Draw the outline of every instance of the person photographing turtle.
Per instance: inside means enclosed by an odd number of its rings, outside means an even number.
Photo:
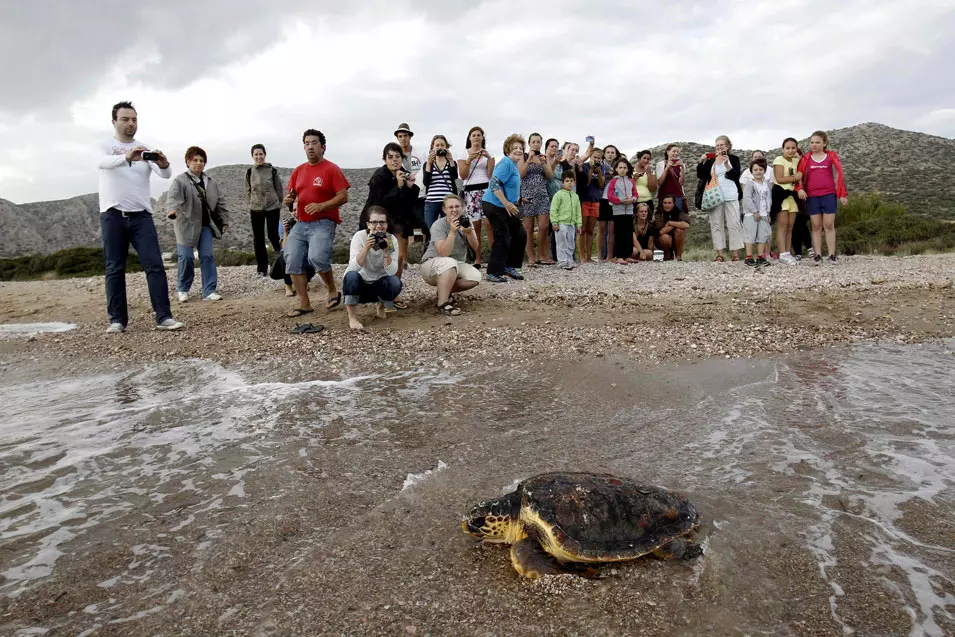
[[[354,234],[351,242],[349,264],[343,279],[344,302],[348,315],[349,327],[354,330],[363,330],[364,326],[358,318],[357,309],[358,304],[377,303],[376,318],[383,319],[387,318],[386,309],[394,306],[394,301],[402,289],[402,282],[396,275],[398,268],[398,240],[394,235],[387,232],[389,221],[386,209],[380,206],[370,206],[367,211],[367,229],[360,230]]]
[[[464,214],[464,202],[458,195],[450,194],[443,199],[442,208],[445,216],[434,222],[431,227],[431,240],[426,251],[423,255],[419,270],[424,282],[437,288],[437,308],[440,313],[450,317],[462,314],[453,293],[472,289],[480,283],[481,275],[479,270],[465,261],[468,247],[475,251],[478,246],[478,239],[474,228],[468,216]]]

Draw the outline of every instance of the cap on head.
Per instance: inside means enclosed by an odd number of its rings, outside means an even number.
[[[399,133],[407,133],[412,138],[414,134],[407,123],[401,123],[397,128],[394,133],[395,137]]]

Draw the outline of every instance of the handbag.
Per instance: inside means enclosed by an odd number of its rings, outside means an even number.
[[[710,210],[723,203],[725,199],[715,174],[713,174],[710,180],[704,188],[702,195],[700,208],[704,211]]]
[[[272,280],[280,280],[284,278],[286,273],[284,256],[282,252],[276,253],[276,255],[274,260],[269,269],[269,275]]]

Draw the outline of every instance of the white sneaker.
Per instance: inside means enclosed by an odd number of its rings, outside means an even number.
[[[791,254],[787,252],[780,255],[778,261],[785,264],[790,265],[797,265],[798,261]]]
[[[120,323],[111,323],[109,327],[107,328],[106,333],[110,334],[121,333],[125,331],[125,327]]]
[[[189,295],[188,297],[188,292],[184,292],[180,291],[179,293],[178,291],[178,300],[180,303],[184,303],[188,301]]]
[[[213,292],[203,298],[204,301],[218,301],[222,300],[222,296],[215,292]]]
[[[155,329],[160,330],[172,331],[181,329],[185,324],[172,318],[169,318],[156,325]]]

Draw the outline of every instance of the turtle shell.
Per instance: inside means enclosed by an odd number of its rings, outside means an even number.
[[[699,525],[700,517],[694,506],[683,496],[660,487],[643,485],[631,480],[606,474],[561,472],[537,475],[520,483],[517,490],[521,504],[520,516],[528,531],[540,534],[545,549],[554,544],[559,551],[549,550],[577,561],[610,561],[634,559],[651,552],[677,538],[687,534]]]

